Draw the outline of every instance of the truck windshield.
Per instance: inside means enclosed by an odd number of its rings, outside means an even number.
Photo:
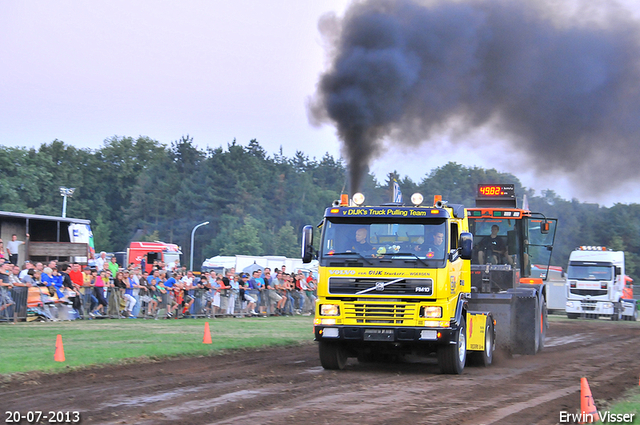
[[[513,219],[488,218],[480,219],[470,220],[470,231],[474,236],[472,264],[509,264],[516,267],[520,267],[520,241],[517,235],[519,231],[517,226],[520,226],[520,221]]]
[[[170,265],[174,265],[176,261],[177,260],[179,264],[180,257],[180,253],[178,252],[173,252],[165,251],[164,254],[164,258],[165,264]]]
[[[585,280],[605,280],[609,281],[613,279],[613,271],[612,267],[608,266],[582,265],[569,264],[567,273],[568,279]]]
[[[357,262],[369,266],[406,267],[427,266],[428,262],[436,261],[443,262],[449,250],[445,221],[441,219],[431,220],[427,222],[416,222],[416,220],[389,220],[382,218],[375,221],[353,220],[346,221],[334,220],[326,220],[323,229],[323,235],[319,258],[322,263],[336,265]],[[438,267],[430,263],[428,267]]]

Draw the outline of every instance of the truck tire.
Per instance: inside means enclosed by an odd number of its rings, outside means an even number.
[[[544,348],[545,339],[546,335],[546,330],[548,326],[547,308],[546,301],[543,300],[542,307],[540,310],[540,330],[539,335],[538,352],[542,351]]]
[[[485,350],[481,352],[479,351],[470,351],[468,354],[468,359],[470,364],[475,366],[486,367],[492,364],[493,357],[493,353],[495,349],[494,338],[494,329],[492,320],[487,320],[485,331]]]
[[[618,304],[620,303],[615,303],[614,306],[614,311],[612,315],[611,316],[611,320],[614,321],[618,321],[622,320],[622,307]]]
[[[517,324],[516,331],[516,344],[513,350],[514,354],[530,355],[534,355],[539,351],[541,320],[541,310],[539,294],[523,294],[520,297],[520,308],[517,312],[516,319]]]
[[[323,341],[319,341],[319,355],[322,367],[329,370],[342,370],[346,365],[348,358],[347,354],[342,344]]]
[[[465,366],[467,354],[466,347],[466,324],[463,313],[460,326],[455,339],[455,344],[449,344],[438,347],[438,364],[443,374],[461,374]]]
[[[579,314],[577,313],[567,313],[568,320],[569,319],[577,319],[579,316]]]

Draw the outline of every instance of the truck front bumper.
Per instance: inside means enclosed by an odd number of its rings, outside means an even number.
[[[390,343],[412,345],[420,345],[429,346],[438,345],[455,344],[457,340],[457,334],[460,327],[438,328],[412,327],[358,326],[336,325],[327,326],[325,325],[315,325],[314,328],[315,341],[341,341],[348,344],[358,345],[363,344]]]
[[[580,313],[604,315],[612,315],[614,312],[614,303],[607,301],[602,301],[579,299],[574,299],[566,301],[566,313]]]

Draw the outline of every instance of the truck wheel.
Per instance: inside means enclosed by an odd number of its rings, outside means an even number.
[[[493,357],[493,353],[495,349],[493,338],[494,330],[493,324],[491,320],[487,320],[485,331],[485,348],[483,352],[477,351],[470,351],[468,354],[469,363],[475,366],[487,367],[492,364]]]
[[[534,355],[539,351],[541,320],[541,310],[539,294],[526,294],[522,298],[524,308],[517,312],[516,322],[517,320],[516,336],[516,345],[513,353],[527,355]]]
[[[612,315],[611,316],[611,320],[614,321],[618,321],[622,320],[622,311],[621,307],[618,304],[614,304],[614,311]]]
[[[461,374],[465,366],[467,352],[466,349],[466,325],[464,317],[463,317],[455,339],[455,344],[451,344],[438,347],[438,364],[442,372],[446,374]]]
[[[579,316],[579,314],[577,313],[567,313],[567,317],[570,319],[577,319]]]
[[[546,301],[543,301],[542,307],[540,310],[539,322],[540,324],[539,341],[538,346],[538,352],[542,351],[544,347],[545,340],[546,334],[546,330],[548,326],[548,322],[547,311]]]
[[[341,344],[328,342],[324,341],[320,341],[319,346],[319,355],[322,367],[329,370],[342,370],[346,365],[348,357],[346,352]]]

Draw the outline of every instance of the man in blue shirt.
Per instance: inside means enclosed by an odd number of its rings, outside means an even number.
[[[263,305],[262,300],[261,293],[265,286],[264,278],[261,277],[262,270],[258,269],[253,272],[253,276],[251,278],[248,282],[249,288],[248,292],[253,298],[257,300],[259,306]]]
[[[169,278],[164,282],[165,287],[168,288],[173,288],[174,285],[177,281],[173,276]]]

